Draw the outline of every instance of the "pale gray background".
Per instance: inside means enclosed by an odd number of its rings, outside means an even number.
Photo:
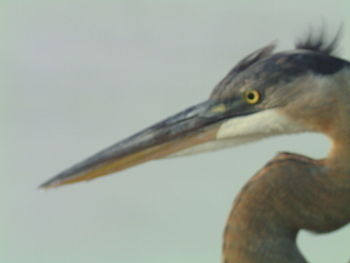
[[[318,26],[327,25],[332,34],[343,21],[345,27],[341,50],[344,57],[350,59],[350,12],[349,1],[271,1],[197,1],[193,0],[171,1],[85,1],[81,0],[51,1],[4,1],[0,3],[1,145],[1,165],[0,204],[1,210],[0,263],[93,263],[100,262],[145,263],[220,262],[222,231],[233,200],[245,182],[277,152],[283,150],[294,151],[316,157],[326,156],[329,143],[320,135],[291,136],[272,139],[246,146],[192,157],[156,161],[98,180],[48,191],[38,190],[38,185],[61,170],[97,151],[167,116],[205,99],[213,87],[242,56],[277,39],[281,50],[291,48],[295,39],[307,32],[310,25]],[[298,244],[311,262],[345,262],[350,259],[350,226],[333,233],[320,236],[307,233],[301,233]]]

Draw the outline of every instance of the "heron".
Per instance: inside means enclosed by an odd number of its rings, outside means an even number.
[[[92,179],[117,172],[151,160],[199,153],[247,143],[273,136],[306,132],[322,133],[331,140],[331,148],[326,158],[314,159],[299,154],[286,152],[279,153],[252,177],[241,190],[235,200],[224,231],[222,263],[300,263],[307,262],[295,242],[301,229],[317,233],[331,232],[345,226],[350,220],[350,62],[337,56],[335,52],[340,34],[328,40],[323,33],[317,36],[311,34],[297,41],[293,49],[275,53],[275,43],[263,47],[243,58],[214,88],[209,98],[203,102],[188,108],[133,135],[97,153],[57,175],[40,186],[44,189]]]

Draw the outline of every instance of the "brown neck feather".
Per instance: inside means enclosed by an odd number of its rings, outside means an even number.
[[[283,153],[277,156],[249,181],[238,196],[228,220],[224,235],[223,258],[223,263],[250,263],[257,262],[261,263],[288,262],[298,263],[307,262],[301,254],[296,245],[296,237],[300,229],[321,233],[336,230],[349,222],[350,218],[350,193],[349,174],[347,169],[333,165],[334,163],[327,160],[315,160],[295,154]],[[332,151],[332,159],[336,155],[336,151]]]

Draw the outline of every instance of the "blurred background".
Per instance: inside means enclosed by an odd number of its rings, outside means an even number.
[[[0,263],[75,263],[150,262],[155,263],[220,262],[223,229],[234,198],[248,179],[279,151],[292,151],[319,158],[327,154],[329,143],[323,136],[311,134],[275,138],[245,146],[202,155],[151,162],[109,177],[52,190],[38,190],[37,186],[55,174],[101,149],[155,122],[207,98],[213,87],[239,59],[256,49],[277,39],[279,50],[291,49],[296,39],[305,35],[311,27],[317,28],[326,27],[332,38],[340,24],[345,24],[339,53],[346,59],[350,59],[350,2],[346,0],[276,1],[210,1],[206,0],[150,1],[104,0],[18,1],[2,0],[0,6],[0,101],[1,135],[0,232]],[[311,263],[345,262],[350,259],[350,226],[330,234],[318,235],[302,232],[298,240],[298,245]]]

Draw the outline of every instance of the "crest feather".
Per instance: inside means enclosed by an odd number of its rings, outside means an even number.
[[[237,64],[231,71],[230,74],[242,72],[243,71],[260,60],[271,55],[276,46],[275,42],[268,45],[253,52],[245,57],[240,61]]]
[[[299,39],[296,43],[294,48],[299,49],[309,50],[322,53],[329,55],[334,55],[336,52],[338,48],[339,41],[341,37],[342,31],[342,27],[341,25],[337,32],[333,38],[329,38],[329,36],[325,30],[324,28],[323,28],[317,32],[316,32],[311,29],[310,29],[308,34],[303,38]]]

